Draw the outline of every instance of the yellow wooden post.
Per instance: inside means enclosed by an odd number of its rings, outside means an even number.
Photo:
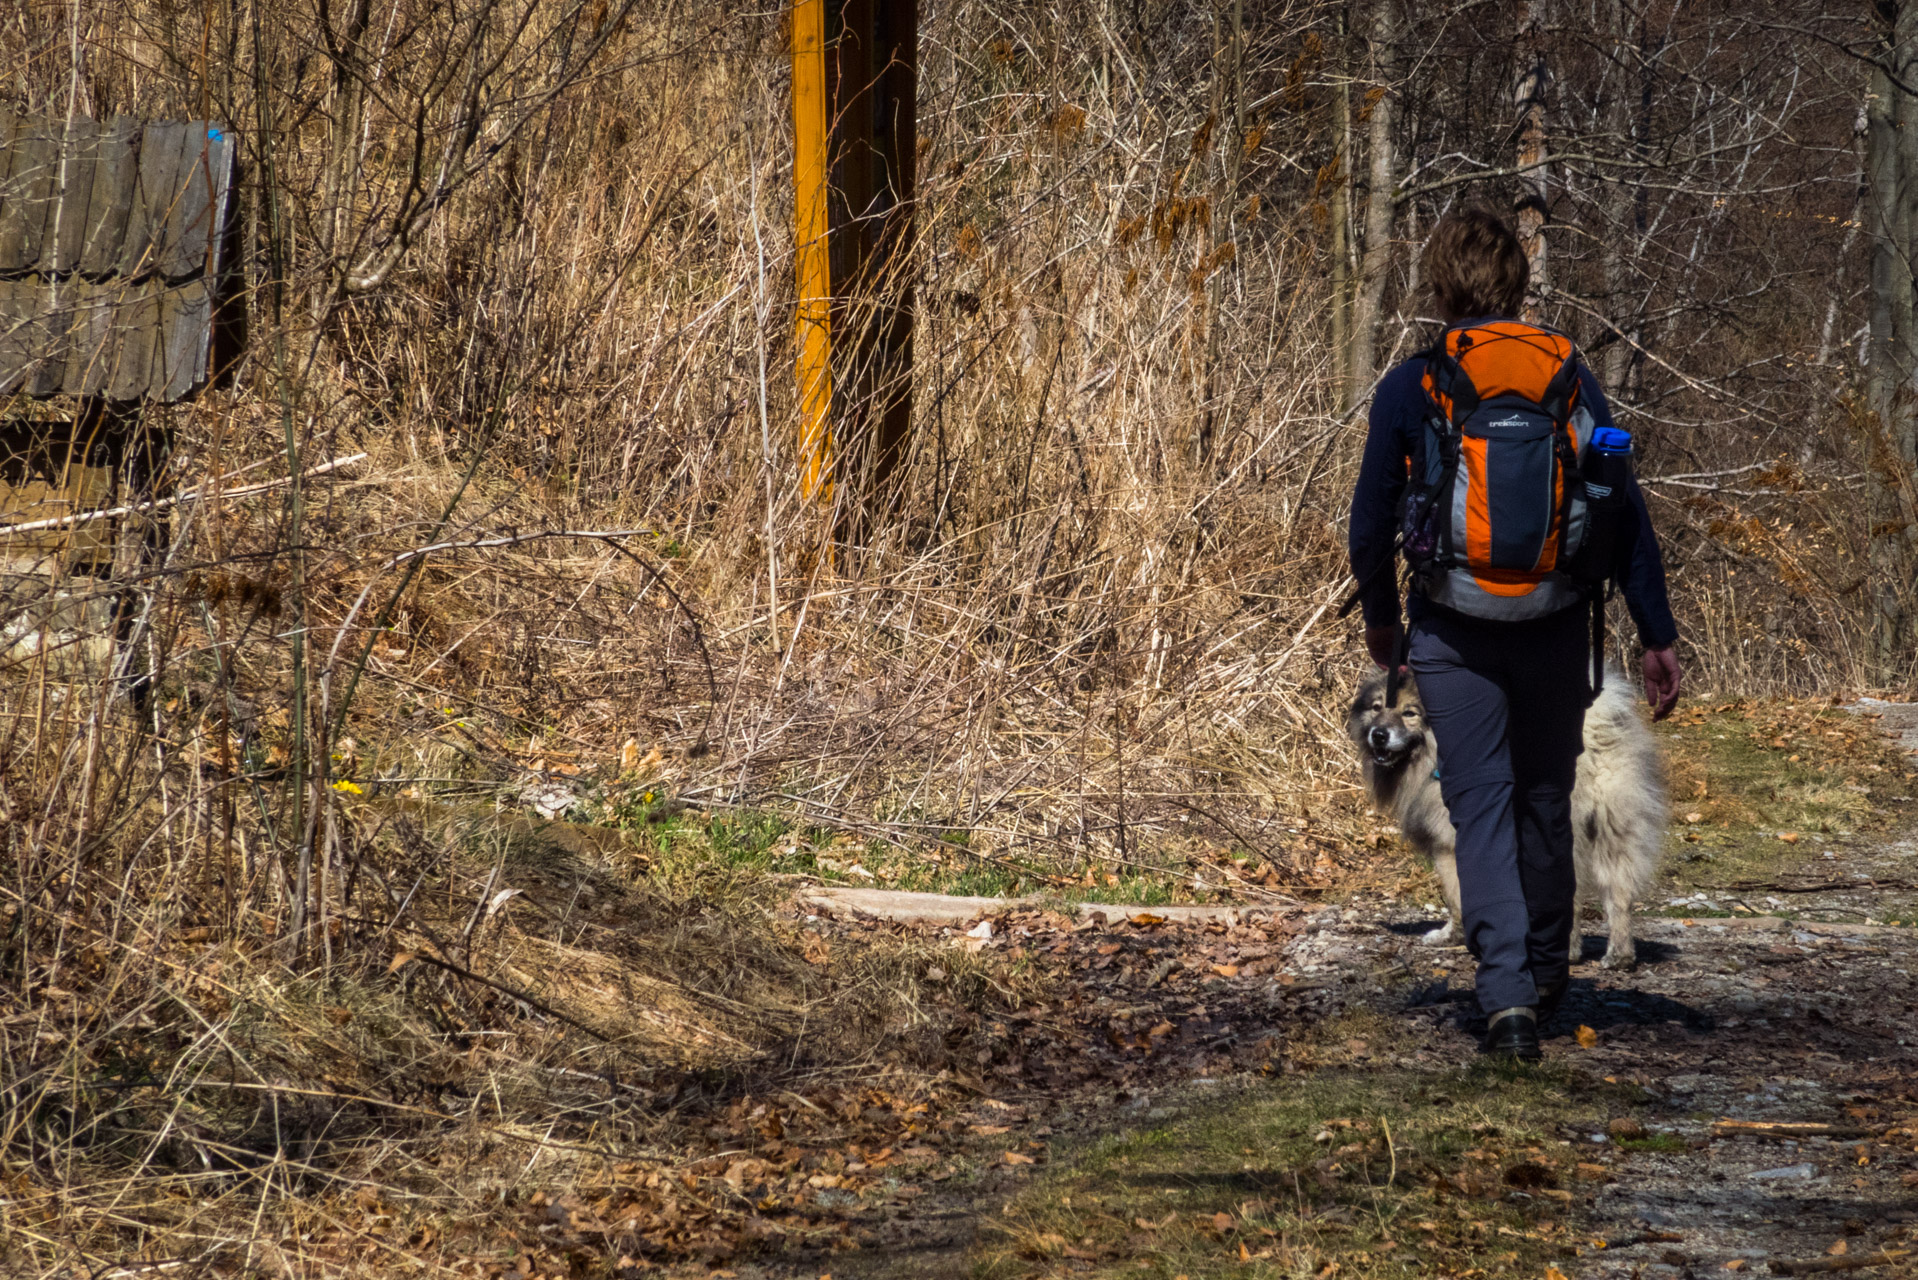
[[[910,419],[913,301],[910,265],[917,142],[915,113],[917,0],[793,0],[791,15],[795,141],[795,231],[800,477],[805,496],[836,499],[835,537],[857,543],[897,500],[890,487],[906,452]],[[834,485],[849,478],[856,487],[835,494]]]
[[[795,206],[794,229],[797,308],[796,365],[800,420],[799,445],[801,491],[808,500],[829,492],[832,448],[831,281],[829,229],[829,181],[832,122],[827,82],[826,51],[827,0],[795,0],[791,16],[793,106],[795,133]]]

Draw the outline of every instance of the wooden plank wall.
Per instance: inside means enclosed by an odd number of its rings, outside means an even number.
[[[0,318],[0,394],[103,396],[117,400],[174,401],[193,394],[205,380],[232,176],[233,140],[221,129],[194,120],[141,124],[124,116],[102,121],[35,118],[0,107]]]

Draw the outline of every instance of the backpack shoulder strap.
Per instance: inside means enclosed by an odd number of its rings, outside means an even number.
[[[1459,333],[1461,345],[1470,345],[1469,326],[1445,328],[1433,344],[1418,354],[1425,359],[1427,372],[1424,383],[1435,418],[1452,430],[1479,407],[1480,398],[1471,378],[1452,354],[1450,339],[1453,333]]]

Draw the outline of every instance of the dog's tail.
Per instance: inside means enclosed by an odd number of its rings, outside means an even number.
[[[1607,662],[1602,690],[1586,713],[1584,724],[1584,742],[1587,751],[1614,751],[1634,748],[1646,742],[1646,731],[1636,706],[1636,689],[1613,664]]]

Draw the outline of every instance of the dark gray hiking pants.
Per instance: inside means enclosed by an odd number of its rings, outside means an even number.
[[[1476,993],[1485,1012],[1538,1004],[1537,987],[1566,981],[1575,922],[1575,876],[1570,802],[1587,698],[1589,608],[1574,607],[1532,622],[1484,622],[1433,609],[1412,626],[1408,658],[1437,744],[1441,791],[1457,834],[1457,862],[1466,945],[1479,962]]]

